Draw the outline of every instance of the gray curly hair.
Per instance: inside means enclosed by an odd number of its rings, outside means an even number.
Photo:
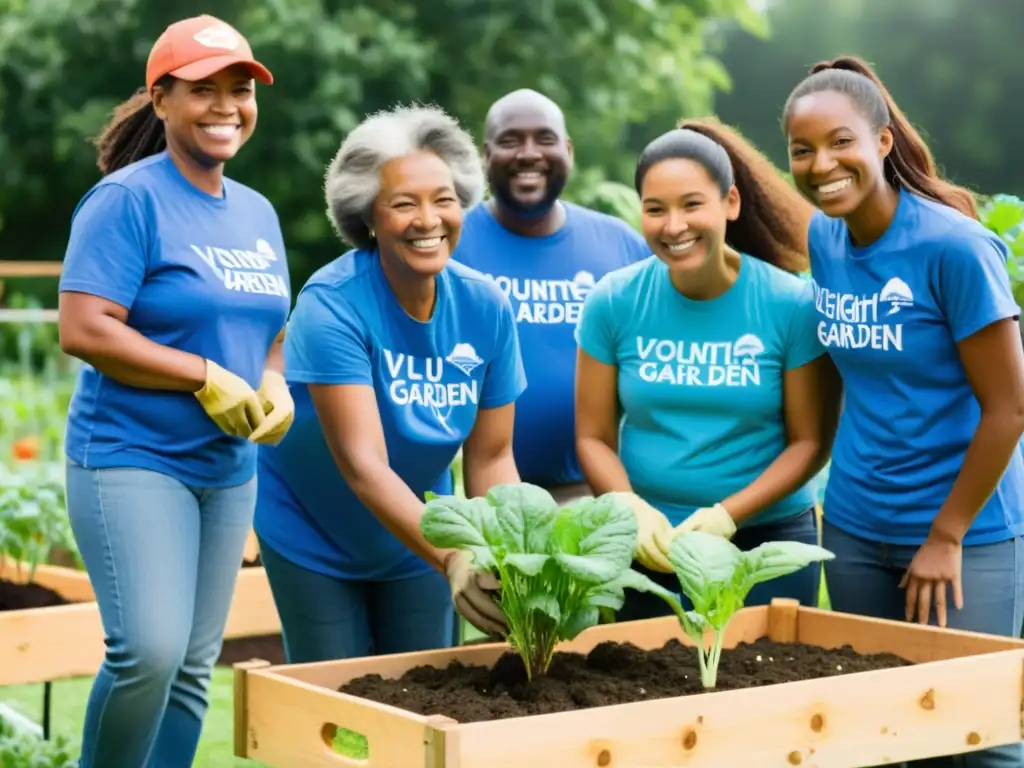
[[[446,163],[451,171],[456,194],[464,211],[482,200],[485,183],[482,160],[469,133],[460,127],[457,121],[439,108],[431,106],[399,107],[372,114],[347,135],[325,173],[325,190],[328,216],[337,234],[354,247],[363,249],[372,247],[369,223],[373,204],[380,192],[380,170],[388,161],[420,151],[432,151]]]

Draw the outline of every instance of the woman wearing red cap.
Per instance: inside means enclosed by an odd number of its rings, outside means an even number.
[[[220,651],[223,630],[254,509],[256,443],[277,443],[292,423],[293,404],[280,372],[279,338],[290,306],[290,286],[280,222],[264,196],[223,176],[223,168],[252,134],[257,116],[253,80],[270,85],[272,78],[237,31],[213,17],[201,16],[172,24],[154,44],[147,67],[146,88],[119,107],[99,140],[99,167],[104,176],[84,197],[74,213],[60,287],[60,330],[62,350],[84,362],[69,410],[67,433],[67,504],[71,523],[97,597],[107,638],[107,654],[93,685],[85,721],[80,767],[192,766],[206,708],[209,676]]]

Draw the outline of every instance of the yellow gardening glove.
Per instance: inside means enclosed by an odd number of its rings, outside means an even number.
[[[211,360],[206,359],[206,377],[204,386],[194,394],[207,414],[227,434],[246,438],[264,421],[264,412],[256,392],[240,377],[226,370]]]
[[[265,416],[262,424],[250,435],[249,440],[255,443],[275,445],[285,436],[294,419],[294,402],[287,383],[283,376],[275,371],[267,370],[264,374],[257,394],[262,405]]]
[[[672,529],[671,523],[661,512],[632,492],[618,492],[618,497],[627,503],[635,514],[638,524],[638,534],[636,547],[634,553],[634,559],[647,569],[665,573],[673,573],[674,571],[666,555],[657,545],[657,535],[667,537]]]
[[[451,593],[456,610],[471,624],[485,634],[495,637],[506,637],[508,633],[507,619],[496,599],[500,584],[493,573],[478,570],[474,567],[470,552],[459,550],[448,555],[445,560],[445,574],[449,582]]]
[[[660,534],[657,540],[658,549],[667,555],[673,539],[677,536],[688,532],[697,531],[730,539],[735,535],[737,528],[735,521],[725,508],[720,503],[710,507],[700,508],[695,511],[682,523],[670,531],[668,535]]]

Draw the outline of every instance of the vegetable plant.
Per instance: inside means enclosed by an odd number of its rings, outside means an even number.
[[[27,581],[32,582],[37,565],[47,562],[54,548],[58,547],[74,554],[76,561],[80,560],[65,508],[64,491],[60,465],[43,462],[23,462],[10,469],[0,463],[0,569],[5,560],[28,565]]]
[[[499,602],[508,622],[509,641],[523,661],[529,681],[547,672],[558,642],[571,639],[599,621],[601,609],[617,610],[622,606],[625,588],[635,585],[645,586],[646,578],[631,569],[638,530],[635,514],[614,494],[582,499],[561,509],[546,489],[526,483],[494,486],[485,497],[469,498],[429,495],[420,525],[425,538],[436,547],[468,550],[476,568],[494,573],[501,583]]]
[[[43,740],[32,734],[20,731],[0,716],[0,768],[76,768],[78,761],[74,755],[70,740],[62,734],[48,741]]]
[[[819,546],[789,541],[768,542],[748,551],[742,551],[728,539],[696,531],[677,536],[670,545],[668,557],[678,579],[683,593],[693,605],[693,610],[685,610],[676,595],[652,582],[631,584],[634,588],[643,589],[658,595],[667,601],[677,616],[685,633],[696,642],[702,683],[706,689],[715,688],[725,629],[732,617],[741,609],[750,590],[756,585],[796,571],[812,563],[833,559],[834,553]],[[711,628],[714,638],[710,648],[706,647],[705,632]]]

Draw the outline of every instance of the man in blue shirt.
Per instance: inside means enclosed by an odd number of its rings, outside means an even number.
[[[575,329],[586,294],[604,274],[648,257],[650,252],[641,236],[626,223],[614,217],[559,199],[573,169],[573,149],[562,111],[553,101],[538,92],[525,89],[506,94],[492,105],[485,121],[483,154],[492,197],[468,212],[454,259],[491,276],[513,304],[529,387],[516,405],[514,455],[522,480],[548,489],[561,503],[589,494],[576,455],[574,426]]]

